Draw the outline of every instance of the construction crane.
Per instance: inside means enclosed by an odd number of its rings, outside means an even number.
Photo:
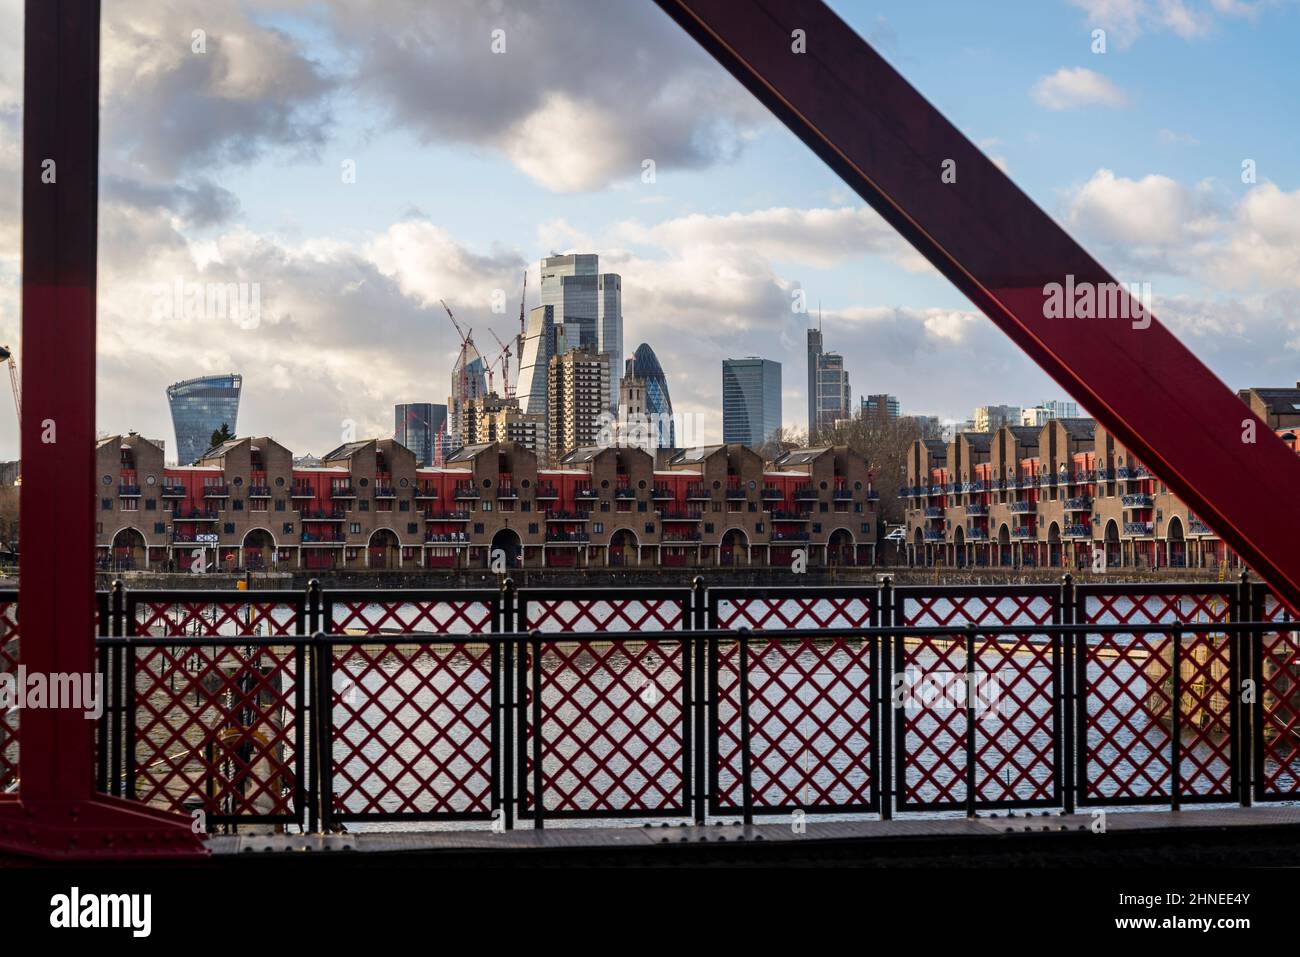
[[[16,360],[12,350],[7,346],[0,346],[0,361],[7,362],[11,383],[19,427],[21,431],[21,389]]]
[[[472,328],[466,333],[455,318],[453,313],[444,301],[440,299],[440,302],[447,313],[461,340],[460,367],[460,395],[468,398],[469,388],[468,356],[470,347],[473,347]]]
[[[494,331],[489,329],[490,333],[501,348],[501,351],[492,363],[500,362],[503,384],[503,394],[508,398],[513,396],[514,392],[509,381],[509,360],[511,356],[511,347],[501,341]],[[489,365],[489,388],[491,391],[491,365]]]

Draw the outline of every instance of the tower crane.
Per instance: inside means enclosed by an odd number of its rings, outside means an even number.
[[[467,397],[469,392],[468,349],[473,346],[472,327],[467,335],[445,302],[440,299],[441,304],[452,322],[462,342],[460,368],[460,397]]]
[[[511,356],[511,347],[501,341],[494,331],[489,328],[489,331],[500,347],[501,351],[493,362],[500,362],[503,382],[503,394],[509,399],[514,393],[509,381],[509,360]],[[491,374],[489,366],[489,377]]]
[[[21,430],[21,391],[19,375],[16,360],[12,350],[7,346],[0,346],[0,361],[7,363],[19,426]]]

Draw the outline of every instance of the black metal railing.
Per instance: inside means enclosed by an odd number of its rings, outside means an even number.
[[[270,823],[328,831],[355,821],[501,820],[505,827],[574,818],[669,818],[804,813],[901,813],[1165,805],[1300,799],[1300,663],[1296,625],[1265,586],[1249,583],[1075,585],[1067,575],[1060,585],[955,586],[856,586],[639,588],[424,590],[188,591],[115,589],[99,595],[99,663],[108,696],[97,743],[99,788],[175,812],[201,811],[210,829]],[[1252,700],[1234,692],[1247,680],[1258,692]]]

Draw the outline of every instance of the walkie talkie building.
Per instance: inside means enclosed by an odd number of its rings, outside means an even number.
[[[166,391],[176,439],[177,465],[191,465],[210,447],[212,434],[224,424],[228,426],[233,435],[237,429],[237,417],[242,386],[242,377],[239,373],[190,379],[170,385]]]

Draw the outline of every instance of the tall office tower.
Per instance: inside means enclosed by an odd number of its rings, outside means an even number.
[[[176,440],[178,465],[192,465],[211,445],[212,433],[226,424],[233,435],[237,429],[237,417],[242,387],[242,375],[231,374],[196,378],[175,383],[166,389]]]
[[[723,443],[746,445],[756,450],[762,447],[781,426],[781,366],[779,362],[753,357],[740,359],[724,359],[722,364],[723,430]]]
[[[563,455],[575,448],[596,445],[601,431],[601,415],[607,411],[605,403],[609,390],[610,370],[608,354],[588,349],[571,349],[552,357],[549,380],[549,404],[547,420],[547,438],[552,462],[558,462]]]
[[[822,354],[823,340],[820,328],[816,329],[808,328],[807,333],[807,365],[808,385],[807,389],[808,411],[808,423],[807,428],[810,439],[816,431],[818,422],[818,381],[817,376],[819,359]]]
[[[884,417],[891,421],[895,421],[901,416],[901,403],[897,397],[889,394],[877,394],[861,398],[861,412],[864,417]]]
[[[842,357],[839,353],[823,352],[817,358],[816,383],[817,412],[816,419],[817,429],[832,428],[836,421],[851,418],[851,390],[848,373],[844,370]]]
[[[405,403],[394,405],[394,418],[395,422],[394,439],[414,453],[417,466],[428,467],[442,463],[435,458],[440,435],[446,429],[448,409],[446,405],[434,403]]]
[[[611,370],[621,370],[623,366],[621,295],[621,277],[617,274],[599,272],[598,256],[593,253],[545,257],[541,262],[541,305],[554,308],[552,322],[567,326],[569,348],[585,348],[609,354]],[[612,380],[606,400],[607,410],[616,414],[618,397],[617,382]]]
[[[547,416],[547,401],[550,361],[557,352],[556,312],[554,305],[542,305],[532,309],[529,313],[522,349],[519,354],[519,379],[516,390],[522,412]]]
[[[675,422],[666,377],[656,355],[648,344],[643,343],[635,350],[633,358],[627,360],[624,375],[620,383],[619,420],[620,433],[625,436],[641,430],[644,441],[634,443],[652,453],[655,448],[675,448],[676,441]]]
[[[1021,407],[1005,406],[983,406],[975,408],[974,419],[974,432],[994,432],[1006,425],[1021,425]]]
[[[487,365],[472,341],[463,342],[451,374],[451,394],[448,400],[448,419],[447,438],[444,451],[453,451],[465,444],[458,431],[465,404],[487,394]]]

